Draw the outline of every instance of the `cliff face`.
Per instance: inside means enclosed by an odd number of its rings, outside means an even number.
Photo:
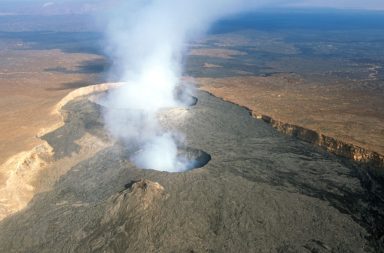
[[[0,252],[127,252],[224,252],[302,252],[307,251],[362,252],[371,249],[369,238],[375,243],[382,235],[382,201],[372,202],[373,194],[367,192],[360,180],[358,173],[352,173],[352,168],[347,167],[332,156],[327,156],[310,145],[293,138],[286,138],[264,122],[253,119],[248,111],[203,92],[197,92],[198,104],[187,111],[189,120],[169,121],[165,129],[185,133],[189,145],[194,148],[205,150],[212,156],[212,160],[204,167],[183,173],[170,173],[137,168],[128,159],[133,152],[118,143],[72,165],[49,190],[36,195],[26,208],[0,222]],[[104,140],[105,132],[100,117],[101,107],[85,98],[79,98],[66,105],[67,117],[64,126],[43,137],[60,157],[55,163],[66,160],[59,167],[78,156],[73,150],[77,152],[84,135],[92,135]],[[45,170],[42,178],[51,172],[50,168]]]
[[[252,76],[244,77],[240,76],[227,78],[201,78],[197,80],[201,89],[223,99],[248,109],[255,118],[262,119],[279,131],[315,145],[319,146],[336,155],[347,158],[372,168],[375,174],[384,174],[384,137],[383,133],[384,115],[378,108],[383,102],[381,95],[369,93],[368,91],[356,91],[346,83],[334,84],[309,83],[296,74],[278,74],[266,77]]]
[[[64,121],[65,113],[62,113],[62,108],[71,101],[79,97],[86,96],[95,93],[106,91],[110,89],[116,88],[122,85],[119,83],[103,83],[101,84],[92,85],[88,86],[79,88],[69,93],[58,102],[53,108],[51,112],[51,114],[55,114],[60,116],[61,117],[61,121],[56,123],[56,124],[40,129],[40,130],[37,134],[38,138],[46,134],[55,130],[64,125]]]
[[[5,184],[0,186],[0,194],[1,198],[0,205],[0,220],[13,213],[25,207],[32,198],[36,190],[34,184],[33,184],[41,171],[50,163],[53,150],[51,146],[46,142],[45,142],[29,151],[19,153],[9,159],[7,162],[0,166],[0,171],[3,171],[6,179]]]
[[[93,136],[86,136],[77,143],[81,147],[79,152],[69,160],[58,161],[54,161],[53,157],[55,153],[52,147],[45,141],[40,138],[42,136],[63,126],[65,119],[65,112],[61,109],[71,101],[79,97],[88,95],[93,93],[100,92],[119,86],[117,83],[104,83],[80,88],[73,91],[67,95],[53,108],[52,113],[58,115],[61,120],[52,125],[40,130],[37,134],[39,144],[30,150],[18,153],[9,158],[5,163],[0,165],[0,179],[1,177],[0,194],[1,198],[0,203],[0,220],[24,208],[33,197],[39,190],[40,173],[47,168],[54,170],[53,162],[55,162],[62,172],[57,172],[56,178],[72,165],[88,157],[109,144],[107,144]]]
[[[321,147],[325,149],[329,152],[342,157],[347,158],[367,166],[374,168],[374,172],[379,175],[384,175],[384,157],[376,152],[368,150],[364,148],[348,143],[338,140],[334,138],[303,127],[275,120],[269,116],[263,115],[259,116],[258,114],[257,118],[260,118],[267,123],[268,123],[276,129],[281,132],[288,135],[293,136],[299,139]]]
[[[306,128],[347,143],[384,155],[384,136],[383,132],[384,114],[380,108],[384,108],[384,101],[381,93],[370,89],[359,89],[347,81],[332,83],[309,81],[296,74],[278,74],[266,77],[254,76],[242,76],[223,78],[201,78],[197,79],[200,88],[226,100],[248,108],[256,115],[267,115],[275,120]]]

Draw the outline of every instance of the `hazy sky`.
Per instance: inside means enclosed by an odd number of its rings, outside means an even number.
[[[332,8],[349,9],[361,9],[380,10],[384,10],[384,0],[364,0],[366,1],[358,0],[304,0],[300,1],[285,1],[289,5],[293,6],[310,7],[328,7]]]
[[[123,1],[126,2],[136,0],[0,0],[0,13],[12,11],[16,12],[26,10],[25,8],[29,8],[35,11],[52,9],[55,13],[59,9],[63,8],[63,9],[76,11],[76,5],[84,12],[97,10],[101,9],[102,10],[107,7]],[[366,1],[358,0],[249,0],[250,4],[256,3],[258,5],[262,5],[266,7],[279,7],[322,8],[352,9],[371,10],[384,10],[384,0],[364,0]],[[182,1],[191,1],[189,0],[179,0]]]

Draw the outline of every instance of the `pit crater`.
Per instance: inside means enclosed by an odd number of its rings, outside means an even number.
[[[185,172],[204,167],[209,163],[211,159],[211,155],[206,152],[202,150],[188,147],[181,147],[183,148],[178,148],[174,168],[146,168],[145,166],[141,166],[136,164],[137,167],[141,169],[148,169],[172,173],[181,173]],[[142,151],[137,151],[135,155],[137,155]]]

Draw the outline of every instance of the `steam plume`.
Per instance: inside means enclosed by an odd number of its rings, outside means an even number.
[[[170,0],[134,0],[121,5],[110,21],[108,30],[109,46],[109,51],[116,64],[121,80],[125,85],[121,88],[111,92],[106,102],[109,108],[105,113],[106,124],[112,134],[130,146],[138,146],[139,150],[131,159],[140,167],[158,170],[177,171],[183,171],[187,167],[182,158],[177,157],[177,148],[179,140],[171,133],[167,133],[160,127],[155,114],[162,108],[177,106],[180,102],[175,99],[174,94],[175,87],[179,84],[182,71],[182,62],[187,43],[192,39],[203,34],[213,22],[225,16],[237,13],[250,8],[250,1],[244,0],[196,0],[192,1]]]

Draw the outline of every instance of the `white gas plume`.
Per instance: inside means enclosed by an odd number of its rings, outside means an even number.
[[[183,165],[185,159],[178,157],[178,146],[181,141],[172,133],[168,133],[161,128],[157,119],[157,112],[161,109],[177,106],[181,103],[175,99],[175,89],[179,84],[182,72],[182,61],[188,42],[198,36],[203,35],[213,22],[225,16],[249,10],[257,5],[253,1],[243,0],[195,0],[191,1],[181,0],[132,0],[120,4],[110,19],[107,35],[109,45],[108,50],[117,68],[123,87],[110,92],[106,102],[109,108],[105,113],[106,124],[111,133],[127,145],[138,147],[136,153],[131,159],[138,167],[172,172],[183,171],[187,166]]]

